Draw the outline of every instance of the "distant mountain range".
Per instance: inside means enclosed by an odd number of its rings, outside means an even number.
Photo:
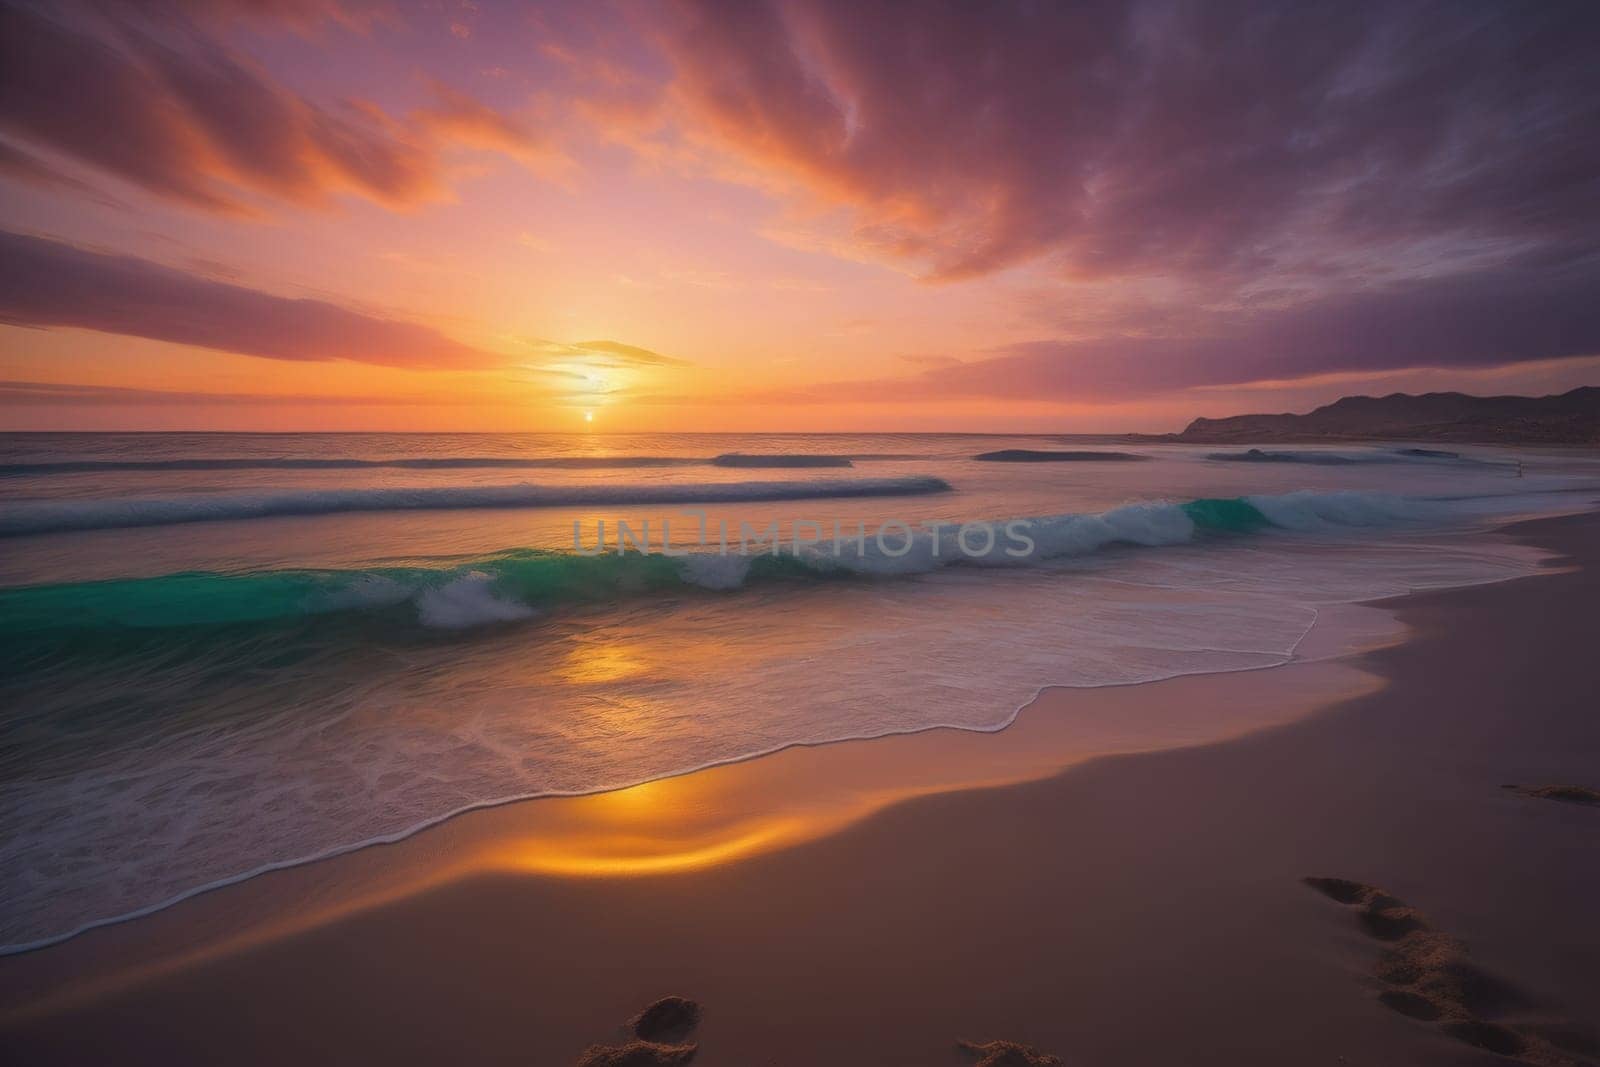
[[[1580,387],[1563,394],[1536,398],[1515,396],[1478,397],[1459,393],[1393,394],[1381,397],[1349,396],[1305,414],[1255,414],[1216,419],[1197,418],[1181,433],[1161,439],[1197,443],[1317,441],[1384,439],[1501,443],[1600,444],[1600,387]]]

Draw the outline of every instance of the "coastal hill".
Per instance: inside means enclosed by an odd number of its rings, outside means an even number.
[[[1515,396],[1478,397],[1460,393],[1392,394],[1383,397],[1349,396],[1305,414],[1254,414],[1215,419],[1197,418],[1178,434],[1163,439],[1183,442],[1214,443],[1396,439],[1496,443],[1600,444],[1600,386],[1579,387],[1563,394],[1535,398]]]

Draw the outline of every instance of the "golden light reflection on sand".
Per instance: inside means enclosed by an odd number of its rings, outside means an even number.
[[[730,836],[725,831],[710,835],[703,842],[663,841],[643,836],[610,835],[584,841],[579,848],[568,852],[543,841],[511,846],[488,862],[498,868],[536,874],[592,877],[661,874],[692,870],[717,865],[805,835],[806,824],[797,820],[773,820],[766,826]]]
[[[25,1000],[12,1002],[7,1016],[36,1015],[247,950],[469,879],[492,877],[587,878],[687,877],[842,831],[877,812],[920,796],[1006,785],[1044,778],[1088,759],[1217,741],[1298,719],[1318,707],[1373,691],[1381,684],[1375,676],[1339,662],[1319,662],[1275,670],[1188,677],[1147,685],[1090,690],[1048,690],[1014,726],[993,735],[943,729],[885,739],[789,749],[772,755],[600,794],[508,804],[457,817],[404,842],[265,875],[190,900],[133,923],[98,930],[49,951],[59,981],[32,981]],[[593,648],[575,670],[628,670],[627,654]]]

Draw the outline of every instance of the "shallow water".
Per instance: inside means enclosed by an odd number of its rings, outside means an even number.
[[[0,435],[0,732],[0,849],[6,905],[0,941],[14,947],[48,940],[261,870],[408,833],[459,810],[512,798],[613,788],[794,745],[950,726],[997,730],[1043,685],[1121,685],[1192,673],[1256,669],[1291,661],[1329,605],[1529,574],[1539,557],[1491,532],[1509,518],[1585,508],[1600,495],[1600,465],[1583,453],[1461,448],[1458,456],[1406,455],[1395,447],[1274,448],[1271,462],[1215,458],[1218,449],[1054,439],[920,435],[135,435]],[[1145,462],[980,463],[971,457],[1008,448],[1138,451]],[[686,556],[616,554],[618,520],[659,548],[663,519]],[[1033,548],[1023,555],[1006,533],[927,524],[1020,519]],[[737,553],[740,524],[779,530],[784,551]],[[716,460],[727,455],[789,457],[776,466]],[[605,554],[582,556],[594,547],[601,520],[611,534]],[[848,457],[819,470],[803,457]]]

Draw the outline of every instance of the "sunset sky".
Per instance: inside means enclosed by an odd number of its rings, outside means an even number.
[[[1197,415],[1306,408],[1348,393],[1433,390],[1546,393],[1600,381],[1600,5],[1547,3],[1131,4],[774,2],[572,3],[108,0],[7,5],[0,16],[0,429],[817,430],[1166,431]]]

